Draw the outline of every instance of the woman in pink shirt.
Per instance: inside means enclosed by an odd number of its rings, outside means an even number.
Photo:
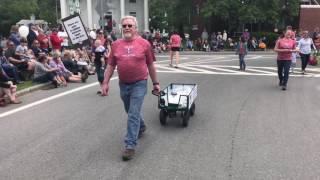
[[[173,32],[173,33],[170,38],[171,51],[170,52],[170,59],[171,61],[170,66],[172,66],[173,58],[174,53],[175,53],[176,59],[175,68],[178,68],[179,58],[179,54],[181,43],[181,38],[178,34],[177,32]]]
[[[277,40],[274,50],[275,51],[278,53],[277,60],[278,73],[279,81],[279,86],[283,87],[282,88],[282,90],[286,90],[287,88],[287,84],[289,77],[289,72],[291,64],[292,58],[292,54],[293,52],[297,52],[296,47],[296,42],[291,38],[292,36],[292,32],[291,30],[287,30],[283,38]]]

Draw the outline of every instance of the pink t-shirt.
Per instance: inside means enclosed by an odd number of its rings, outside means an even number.
[[[110,56],[108,60],[108,64],[113,66],[117,66],[118,73],[120,82],[125,83],[133,83],[142,80],[146,80],[148,77],[148,65],[155,61],[155,57],[151,47],[150,43],[141,37],[138,37],[131,41],[126,41],[122,39],[116,41],[112,43],[111,52]]]
[[[290,39],[283,38],[278,40],[278,48],[281,49],[290,49],[294,50],[296,47],[296,42],[294,40]],[[292,58],[292,52],[278,52],[278,55],[277,60],[291,60]]]
[[[170,39],[171,43],[171,47],[180,47],[181,43],[181,37],[179,35],[175,34],[173,34]]]

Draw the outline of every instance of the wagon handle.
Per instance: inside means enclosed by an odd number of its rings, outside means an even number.
[[[164,96],[165,94],[165,92],[163,91],[152,90],[152,94],[156,96]]]

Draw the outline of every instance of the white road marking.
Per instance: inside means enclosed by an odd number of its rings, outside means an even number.
[[[2,118],[10,115],[27,109],[44,103],[61,97],[77,92],[94,86],[98,85],[98,82],[97,82],[76,88],[62,93],[49,97],[26,105],[0,114],[0,118]],[[118,77],[114,77],[109,80],[111,81],[117,79],[118,79]]]
[[[236,70],[225,69],[217,67],[209,66],[204,66],[202,65],[201,67],[207,68],[215,70],[227,72],[231,73],[240,74],[249,74],[245,72],[236,71]]]

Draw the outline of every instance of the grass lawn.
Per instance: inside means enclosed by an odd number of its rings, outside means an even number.
[[[24,83],[20,84],[17,85],[17,91],[28,88],[37,84],[33,83],[31,82],[33,81],[25,81]]]

